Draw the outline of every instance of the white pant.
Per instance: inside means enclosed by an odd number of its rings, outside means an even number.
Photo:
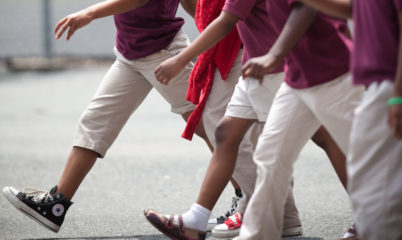
[[[382,239],[393,240],[402,239],[402,140],[398,140],[393,137],[393,131],[387,126],[387,119],[388,109],[386,105],[387,100],[392,97],[394,86],[392,82],[388,81],[380,83],[374,83],[370,85],[364,97],[362,102],[355,112],[350,141],[350,149],[347,165],[349,182],[348,187],[352,202],[356,227],[360,238],[366,240],[377,240]]]
[[[76,146],[92,150],[98,153],[99,157],[104,157],[107,151],[117,137],[123,126],[131,115],[143,101],[153,87],[171,104],[171,111],[178,114],[182,114],[193,110],[196,107],[185,99],[188,83],[188,78],[192,68],[192,64],[188,64],[184,70],[167,85],[160,84],[155,77],[154,70],[160,63],[178,53],[189,45],[188,37],[181,31],[179,31],[172,42],[167,48],[149,56],[134,60],[125,59],[115,48],[116,60],[107,73],[99,86],[95,95],[87,108],[83,113],[80,120],[77,133],[73,143]]]
[[[250,78],[243,79],[241,76],[226,110],[225,116],[247,119],[254,119],[259,122],[254,123],[251,128],[246,134],[244,138],[249,141],[243,141],[240,146],[242,150],[239,154],[233,176],[240,186],[243,193],[243,197],[239,204],[238,211],[244,213],[251,197],[254,191],[255,182],[257,177],[256,166],[253,160],[253,155],[258,141],[258,137],[261,133],[276,93],[283,81],[284,73],[278,73],[265,75],[261,84],[256,79]],[[284,228],[300,225],[301,224],[293,195],[293,190],[290,186],[287,202],[285,209],[284,222]]]
[[[265,75],[263,80],[261,84],[256,79],[250,78],[243,79],[241,76],[237,84],[234,92],[226,111],[225,116],[229,116],[238,118],[249,119],[255,119],[261,122],[265,122],[267,118],[268,114],[276,93],[284,79],[284,72],[278,73]]]
[[[342,76],[335,80],[312,88],[296,90],[283,83],[276,95],[263,132],[258,141],[257,148],[254,156],[254,160],[257,166],[257,178],[254,192],[245,213],[239,239],[253,239],[258,240],[281,239],[285,201],[288,195],[293,169],[293,165],[299,153],[305,144],[322,124],[327,129],[344,153],[347,153],[349,135],[354,109],[359,103],[363,93],[363,88],[353,87],[348,74]]]

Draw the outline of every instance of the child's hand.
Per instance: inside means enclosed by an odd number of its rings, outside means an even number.
[[[247,61],[245,65],[242,68],[242,75],[244,80],[247,77],[251,77],[257,79],[261,83],[262,83],[263,77],[268,73],[276,69],[278,66],[280,62],[274,57],[268,53],[269,54],[267,54],[263,56],[253,58]]]
[[[394,137],[400,140],[402,139],[402,105],[390,105],[388,111],[388,123],[390,128],[394,130]]]
[[[69,40],[76,30],[85,26],[89,24],[93,19],[89,13],[90,12],[86,9],[85,9],[69,15],[60,20],[57,24],[54,30],[54,34],[56,35],[56,39],[59,39],[64,32],[68,29],[67,35],[66,36],[66,40]]]
[[[184,69],[185,65],[186,64],[179,63],[177,55],[173,57],[166,60],[158,66],[155,70],[155,75],[158,81],[162,83],[163,84],[167,85],[171,79],[172,79],[176,76]]]

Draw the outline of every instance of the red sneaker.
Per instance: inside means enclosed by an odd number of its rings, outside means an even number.
[[[234,213],[234,214],[227,218],[224,223],[216,226],[212,231],[212,236],[216,238],[232,238],[238,236],[241,228],[242,220],[243,215],[240,213]]]

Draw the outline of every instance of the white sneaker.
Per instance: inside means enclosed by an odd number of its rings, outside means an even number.
[[[212,236],[216,238],[231,238],[235,237],[239,235],[242,222],[242,217],[244,216],[240,213],[234,213],[234,214],[227,218],[223,224],[220,224],[215,227],[212,231]]]
[[[226,220],[223,224],[217,225],[212,231],[212,236],[216,238],[233,238],[239,235],[242,223],[242,219],[243,215],[240,213],[236,213],[227,218]],[[282,237],[284,237],[299,236],[303,234],[303,230],[301,225],[297,226],[295,226],[284,229],[283,228]]]
[[[210,219],[209,220],[207,226],[207,232],[209,232],[213,230],[217,225],[222,224],[224,223],[226,219],[234,213],[237,209],[240,198],[235,196],[236,197],[232,197],[232,202],[230,210],[229,210],[224,214],[216,218]]]

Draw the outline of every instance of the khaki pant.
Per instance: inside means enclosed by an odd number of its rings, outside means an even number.
[[[185,99],[188,83],[188,78],[192,68],[192,64],[188,64],[184,70],[167,85],[163,85],[156,80],[154,73],[155,68],[165,60],[175,55],[189,45],[188,37],[179,30],[172,42],[167,48],[149,56],[134,60],[125,59],[115,48],[116,60],[109,70],[100,84],[95,95],[87,108],[83,113],[80,120],[77,133],[73,145],[92,150],[98,153],[100,157],[104,157],[107,151],[117,137],[123,127],[128,119],[146,97],[154,87],[171,106],[171,111],[178,114],[182,114],[193,110],[196,107]]]
[[[376,240],[381,239],[398,240],[402,239],[402,140],[398,140],[393,137],[393,132],[387,124],[388,110],[386,103],[392,96],[394,87],[393,83],[389,81],[385,81],[381,83],[374,83],[370,85],[364,97],[362,102],[355,112],[356,116],[353,123],[350,141],[350,151],[348,157],[348,179],[349,177],[348,189],[351,197],[356,227],[360,238],[366,240]]]

